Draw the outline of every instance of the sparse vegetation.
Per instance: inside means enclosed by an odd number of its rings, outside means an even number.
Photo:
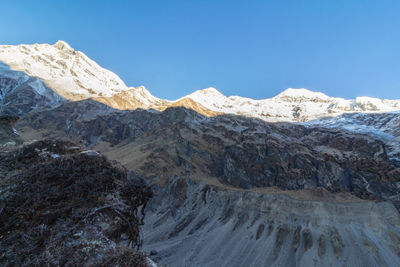
[[[34,143],[12,152],[0,153],[0,265],[7,266],[44,266],[63,265],[74,266],[83,264],[97,266],[147,266],[146,257],[135,250],[142,244],[139,228],[143,223],[144,211],[147,202],[152,196],[152,192],[140,178],[129,179],[125,168],[116,162],[110,162],[103,156],[95,152],[82,152],[73,143],[47,140]]]

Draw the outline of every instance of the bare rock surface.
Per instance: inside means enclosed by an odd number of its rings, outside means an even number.
[[[144,229],[145,250],[155,254],[154,259],[160,263],[170,266],[400,266],[399,249],[396,241],[400,234],[400,218],[398,212],[391,203],[365,201],[341,202],[297,200],[282,194],[269,194],[228,190],[186,180],[186,194],[182,203],[177,203],[177,199],[173,197],[179,183],[172,179],[167,192],[163,189],[157,192],[146,218]]]
[[[1,150],[6,149],[7,146],[13,146],[22,143],[22,139],[18,134],[15,129],[14,126],[18,119],[18,117],[12,116],[0,116],[0,146]]]
[[[26,116],[19,124],[22,135],[26,131],[38,131],[44,136],[63,137],[78,141],[87,146],[96,147],[110,157],[118,160],[126,166],[146,177],[163,181],[174,175],[186,176],[189,171],[191,178],[200,180],[209,179],[228,186],[245,189],[252,189],[275,186],[282,189],[296,190],[316,188],[320,187],[335,193],[348,192],[359,198],[374,200],[389,200],[399,207],[399,187],[398,178],[400,174],[399,163],[389,157],[387,146],[382,140],[369,135],[342,130],[280,123],[268,123],[260,120],[228,115],[223,115],[211,118],[200,115],[191,110],[180,108],[170,108],[163,112],[142,110],[123,112],[113,112],[99,116],[93,116],[91,105],[95,111],[98,107],[98,103],[84,105],[84,102],[72,102],[52,110]]]

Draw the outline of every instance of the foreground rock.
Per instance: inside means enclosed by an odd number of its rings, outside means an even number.
[[[145,214],[140,212],[152,195],[151,191],[141,180],[128,178],[126,169],[117,163],[108,161],[105,157],[99,154],[81,152],[79,147],[69,142],[49,141],[40,141],[0,155],[0,266],[75,266],[79,265],[104,266],[148,266],[149,262],[145,255],[134,249],[142,245],[139,229]]]

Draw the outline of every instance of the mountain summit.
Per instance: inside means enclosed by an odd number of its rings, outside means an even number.
[[[294,88],[288,88],[273,98],[289,98],[296,99],[300,98],[307,99],[314,99],[329,100],[332,99],[328,96],[320,92],[316,92],[303,88],[296,89]]]
[[[114,94],[128,89],[122,80],[115,74],[101,67],[82,52],[74,50],[65,41],[58,41],[54,45],[44,44],[23,45],[14,46],[4,45],[0,46],[0,61],[8,65],[12,70],[21,71],[30,76],[34,76],[40,78],[46,85],[54,90],[61,96],[71,100],[79,100],[99,96],[111,96]]]

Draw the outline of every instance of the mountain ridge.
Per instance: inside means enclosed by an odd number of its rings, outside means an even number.
[[[178,106],[184,103],[188,106],[188,98],[197,103],[190,105],[199,113],[208,116],[213,116],[217,114],[233,114],[254,117],[267,121],[276,122],[280,121],[295,122],[305,122],[325,117],[330,117],[348,113],[359,112],[375,113],[400,111],[400,100],[392,100],[367,97],[358,97],[354,99],[346,99],[338,97],[332,97],[320,92],[316,92],[303,88],[298,89],[288,88],[274,97],[257,100],[240,96],[225,96],[213,87],[199,90],[173,101],[155,97],[143,86],[129,87],[115,74],[101,67],[82,52],[74,50],[68,43],[60,40],[53,45],[45,44],[21,45],[16,46],[0,45],[0,60],[10,67],[10,71],[20,71],[31,77],[33,76],[42,80],[46,87],[53,89],[58,95],[70,101],[81,100],[91,98],[120,110],[133,110],[138,108],[162,110],[172,106]],[[3,99],[7,92],[1,92]],[[4,68],[0,70],[0,75],[4,72]],[[52,101],[54,106],[58,101]]]

